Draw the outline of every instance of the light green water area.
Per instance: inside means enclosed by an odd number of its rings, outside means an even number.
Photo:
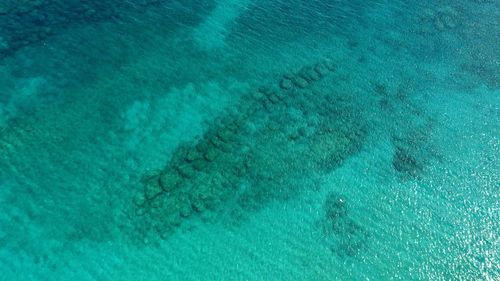
[[[0,280],[417,280],[500,280],[500,2],[492,0],[387,1],[298,0],[124,1],[0,0]]]

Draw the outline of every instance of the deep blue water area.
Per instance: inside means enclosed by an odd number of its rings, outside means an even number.
[[[500,280],[499,244],[500,154],[500,2],[486,0],[424,1],[260,0],[166,1],[158,0],[118,1],[0,0],[0,280]]]

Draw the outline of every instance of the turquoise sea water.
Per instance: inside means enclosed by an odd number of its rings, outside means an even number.
[[[500,139],[500,1],[459,0],[449,1],[313,0],[270,1],[260,0],[165,1],[161,0],[120,1],[0,0],[0,280],[500,280]]]

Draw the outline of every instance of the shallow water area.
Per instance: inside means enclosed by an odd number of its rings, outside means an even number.
[[[500,276],[499,250],[500,108],[499,35],[499,4],[495,1],[268,1],[264,0],[198,1],[90,1],[86,4],[56,0],[37,1],[4,1],[0,6],[0,271],[5,280],[497,280]]]

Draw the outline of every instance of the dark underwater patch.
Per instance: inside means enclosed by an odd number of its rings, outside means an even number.
[[[365,137],[364,123],[359,112],[348,103],[342,102],[332,90],[332,74],[337,67],[327,59],[284,76],[274,84],[256,89],[244,97],[238,107],[226,116],[215,122],[199,140],[179,147],[163,169],[144,176],[143,190],[139,192],[135,203],[138,225],[142,230],[153,229],[162,237],[166,237],[189,218],[207,212],[231,212],[231,207],[248,211],[260,209],[272,200],[285,200],[296,195],[310,186],[316,177],[330,172],[359,150]]]
[[[35,1],[17,1],[7,0],[0,3],[0,24],[2,28],[0,32],[0,59],[13,54],[18,50],[24,47],[44,41],[68,28],[97,22],[110,21],[127,21],[147,12],[152,9],[164,19],[168,17],[171,24],[170,29],[185,25],[194,25],[198,23],[213,5],[212,1],[190,1],[186,3],[176,1],[154,0],[130,1],[71,1],[57,0]]]
[[[432,128],[427,125],[427,127],[423,127],[413,128],[413,131],[409,133],[401,135],[393,135],[392,141],[395,148],[392,162],[393,168],[405,178],[414,178],[421,177],[424,172],[426,167],[431,164],[435,160],[440,160],[439,154],[437,149],[433,144],[431,137]]]
[[[369,235],[364,228],[350,217],[348,200],[344,195],[333,192],[328,194],[323,206],[323,218],[320,224],[322,228],[322,231],[331,250],[338,256],[343,258],[356,256],[362,250],[367,247],[367,240],[369,239]]]

